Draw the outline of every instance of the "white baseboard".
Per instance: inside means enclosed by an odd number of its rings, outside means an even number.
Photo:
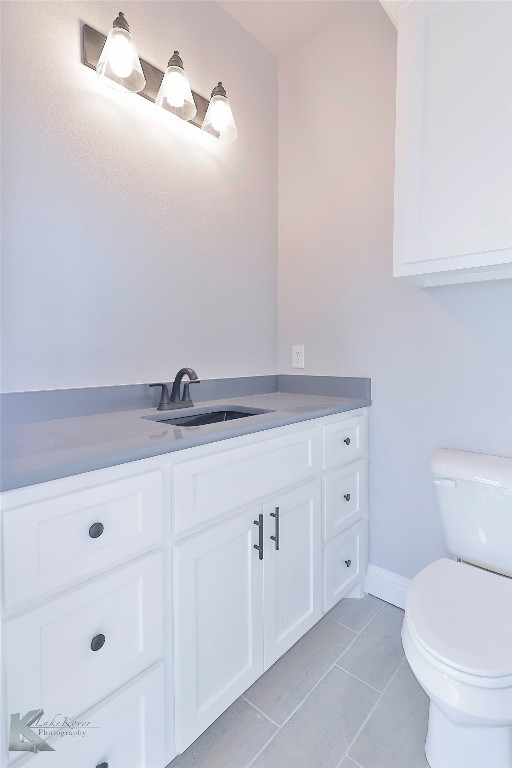
[[[371,564],[369,564],[367,573],[366,584],[366,591],[370,594],[403,609],[405,608],[405,599],[410,580],[392,572]]]

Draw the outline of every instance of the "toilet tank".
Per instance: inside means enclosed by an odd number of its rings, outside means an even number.
[[[432,456],[430,466],[434,479],[446,544],[452,554],[467,562],[507,576],[512,576],[512,459],[491,456],[456,450],[439,449]]]

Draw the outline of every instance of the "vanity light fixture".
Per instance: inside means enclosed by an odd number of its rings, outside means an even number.
[[[138,92],[143,90],[146,81],[133,39],[129,31],[129,26],[122,11],[114,21],[112,28],[108,34],[96,67],[97,74],[108,86],[122,92]]]
[[[165,106],[171,112],[184,120],[188,121],[195,117],[197,110],[189,83],[188,78],[183,66],[183,62],[178,51],[174,51],[173,56],[169,59],[168,66],[163,77],[155,102],[157,107]]]
[[[135,45],[129,32],[128,24],[123,13],[119,12],[107,37],[88,25],[83,23],[83,64],[96,70],[99,77],[112,88],[122,91],[134,92],[151,101],[161,108],[200,128],[221,143],[232,143],[237,137],[238,133],[226,92],[221,82],[213,89],[210,101],[191,89],[179,52],[175,51],[168,63],[165,73],[143,59],[139,59]]]
[[[229,102],[224,88],[221,81],[212,91],[211,98],[202,126],[202,130],[216,137],[222,143],[230,143],[236,140],[238,133]]]

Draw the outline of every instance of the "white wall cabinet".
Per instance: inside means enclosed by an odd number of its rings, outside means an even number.
[[[54,768],[108,764],[109,768],[163,768],[194,741],[227,707],[314,625],[325,611],[344,595],[362,596],[366,564],[366,491],[367,413],[364,409],[317,419],[8,492],[2,494],[2,655],[0,710],[0,765]],[[81,743],[71,738],[55,739],[55,751],[27,755],[7,750],[8,713],[25,712],[40,707],[49,718],[58,713],[91,721],[94,726]]]
[[[400,4],[396,12],[398,32],[394,251],[393,274],[424,286],[512,277],[512,50],[510,40],[512,24],[512,3],[494,0],[459,2],[455,0],[414,1]]]

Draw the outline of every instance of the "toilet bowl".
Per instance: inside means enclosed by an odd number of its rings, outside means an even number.
[[[512,768],[512,579],[486,571],[464,563],[441,559],[428,566],[412,581],[408,592],[402,634],[405,655],[413,672],[430,699],[429,720],[426,753],[431,768]]]
[[[440,448],[433,456],[430,464],[434,477],[446,544],[458,561],[442,558],[432,563],[420,572],[409,585],[402,631],[402,640],[407,660],[419,683],[430,698],[428,730],[425,749],[430,768],[512,768],[512,460]]]

